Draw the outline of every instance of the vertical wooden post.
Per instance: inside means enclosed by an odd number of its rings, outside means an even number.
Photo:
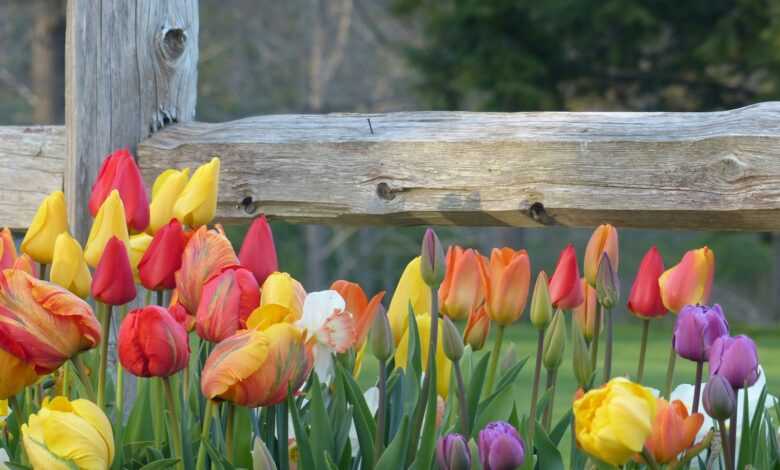
[[[127,147],[134,151],[138,142],[169,123],[190,120],[194,117],[196,103],[199,19],[198,0],[68,0],[66,42],[66,106],[67,154],[64,183],[71,227],[77,239],[84,243],[91,221],[87,206],[90,190],[103,157],[115,149]]]

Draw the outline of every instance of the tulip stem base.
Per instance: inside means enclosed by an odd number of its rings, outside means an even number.
[[[542,360],[544,345],[544,338],[545,334],[544,329],[540,329],[538,333],[537,349],[531,401],[529,416],[528,439],[531,446],[533,446],[533,435],[535,431],[538,398],[539,394],[539,388],[541,377]]]
[[[106,378],[108,355],[108,349],[110,337],[110,331],[112,312],[112,306],[104,303],[98,302],[98,309],[100,313],[100,319],[102,323],[102,332],[100,352],[98,376],[97,405],[105,411],[106,405],[106,398],[105,394],[106,384]]]
[[[643,447],[641,453],[643,459],[645,463],[650,470],[659,470],[658,464],[652,454],[647,448],[648,447]]]
[[[642,319],[642,330],[640,348],[638,368],[637,373],[637,377],[636,379],[637,383],[642,384],[643,380],[645,365],[647,343],[649,330],[650,320],[645,318],[646,319]]]
[[[387,366],[385,360],[379,360],[379,381],[378,385],[379,397],[377,423],[374,448],[374,463],[376,463],[384,450],[385,440],[386,414],[387,401],[386,394],[387,370]]]
[[[607,383],[611,379],[613,348],[613,318],[611,309],[605,309],[606,313],[606,337],[604,365],[604,383]]]
[[[718,420],[718,428],[719,434],[722,450],[722,454],[724,458],[725,468],[727,470],[733,470],[734,466],[732,460],[732,456],[730,448],[730,435],[725,424],[725,420]]]
[[[676,359],[676,353],[673,342],[670,351],[669,361],[668,362],[666,379],[663,398],[669,399],[671,392],[674,378],[674,374]]]
[[[701,393],[701,389],[703,372],[703,361],[697,361],[696,372],[694,386],[694,394],[691,414],[698,412]]]
[[[235,405],[231,402],[225,402],[226,410],[225,450],[226,461],[231,464],[233,463],[234,445],[234,439]]]
[[[182,470],[184,470],[184,459],[180,425],[181,422],[178,416],[176,407],[177,403],[175,399],[170,381],[170,377],[164,377],[162,380],[168,405],[167,415],[169,424],[170,439],[175,456],[178,460],[176,467]]]
[[[87,368],[79,354],[71,358],[71,361],[74,367],[74,369],[87,395],[87,398],[94,402],[96,397],[94,389],[90,380],[87,372]]]
[[[468,407],[468,403],[466,398],[465,387],[459,361],[453,361],[453,365],[458,389],[458,398],[460,410],[459,413],[460,415],[461,431],[464,437],[468,438],[470,435],[470,413]]]
[[[288,427],[288,403],[286,400],[274,406],[275,407],[276,413],[277,437],[278,441],[278,470],[289,470],[289,459],[288,438],[289,434]]]
[[[495,375],[502,345],[505,326],[499,325],[496,335],[493,350],[491,353],[490,361],[485,385],[485,396],[489,396],[492,392],[495,379]]]
[[[602,308],[600,304],[597,304],[596,308],[594,324],[594,328],[592,340],[590,347],[591,359],[591,363],[594,371],[597,370],[598,354],[599,341],[600,337],[600,333],[602,321]]]
[[[211,421],[217,404],[211,400],[207,400],[206,406],[204,412],[202,424],[201,437],[196,466],[196,470],[206,470],[206,457],[207,451],[205,443],[209,440]]]
[[[547,369],[547,382],[546,386],[550,394],[543,416],[543,426],[546,431],[550,430],[553,411],[554,409],[554,402],[556,390],[557,376],[557,369]]]

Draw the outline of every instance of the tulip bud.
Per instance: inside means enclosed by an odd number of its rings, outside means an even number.
[[[659,278],[659,283],[662,300],[665,307],[673,312],[678,312],[686,305],[704,304],[708,302],[713,282],[715,266],[715,255],[707,246],[699,249],[688,251],[677,265],[665,271]]]
[[[418,256],[410,261],[405,268],[395,288],[388,309],[387,314],[393,333],[395,342],[397,345],[408,328],[409,308],[417,315],[431,312],[432,302],[431,290],[422,278],[421,273],[421,257]]]
[[[464,341],[471,347],[472,351],[478,351],[482,349],[488,336],[490,328],[490,319],[484,306],[470,313],[464,333]]]
[[[279,270],[272,230],[263,214],[253,221],[249,229],[246,234],[239,253],[239,258],[243,266],[252,271],[259,285],[263,284],[269,275]]]
[[[385,362],[394,354],[395,344],[392,331],[386,314],[383,307],[380,306],[378,311],[374,318],[372,326],[369,333],[369,338],[372,354],[379,360]]]
[[[135,298],[137,293],[125,244],[116,237],[112,237],[107,243],[96,269],[92,285],[92,294],[95,299],[108,305],[122,305],[129,302]]]
[[[663,274],[664,270],[663,258],[656,247],[652,246],[644,256],[637,271],[637,274],[629,295],[627,306],[629,310],[638,317],[646,319],[664,316],[668,312],[662,301],[659,283],[659,277]]]
[[[247,319],[260,303],[260,289],[252,272],[240,266],[232,266],[212,275],[203,286],[199,305],[196,314],[196,329],[199,336],[203,339],[216,343],[222,341],[239,330],[245,328]]]
[[[50,280],[55,283],[69,290],[80,297],[85,298],[89,295],[92,278],[88,267],[84,259],[82,249],[79,243],[66,232],[62,232],[56,239],[53,259],[50,272]]]
[[[604,253],[601,259],[596,280],[596,287],[598,302],[606,309],[611,309],[615,306],[619,299],[619,280],[616,272],[613,268],[608,254]]]
[[[139,278],[144,287],[150,290],[157,290],[172,289],[176,287],[176,281],[175,274],[182,265],[182,257],[187,241],[187,237],[183,231],[181,223],[177,219],[172,219],[169,224],[162,226],[155,234],[138,264]]]
[[[134,279],[137,284],[141,283],[139,275],[139,266],[140,262],[153,239],[152,236],[145,232],[139,233],[129,237],[128,248],[128,252],[131,265],[133,272]]]
[[[165,308],[154,305],[131,311],[122,322],[118,332],[117,349],[120,362],[124,368],[137,377],[169,377],[187,366],[190,352],[186,329]]]
[[[597,309],[597,300],[596,289],[588,284],[586,279],[582,278],[582,286],[584,294],[584,300],[578,307],[573,308],[573,321],[578,324],[585,338],[589,343],[592,339],[595,332]]]
[[[88,264],[93,267],[96,267],[102,256],[108,240],[114,237],[125,243],[129,243],[129,237],[123,204],[118,191],[114,189],[105,200],[98,211],[90,231],[84,251],[84,256]]]
[[[530,320],[533,326],[539,330],[544,330],[551,320],[553,313],[553,308],[550,299],[547,274],[543,271],[540,271],[537,277],[532,298],[530,312]]]
[[[460,360],[463,354],[464,348],[463,340],[456,326],[448,317],[444,316],[442,319],[442,333],[443,349],[445,354],[451,361],[456,362]]]
[[[573,370],[579,387],[586,388],[590,385],[593,374],[593,366],[586,341],[580,325],[575,321],[573,324]]]
[[[14,242],[12,234],[9,228],[6,227],[0,231],[0,270],[11,268],[17,256],[16,248]]]
[[[433,229],[428,228],[423,238],[421,249],[421,255],[420,272],[423,279],[429,287],[436,287],[441,283],[444,278],[445,272],[445,255],[440,240]]]
[[[162,172],[155,180],[152,189],[152,195],[151,202],[149,206],[150,216],[150,221],[146,231],[150,234],[153,235],[161,228],[170,222],[173,217],[173,208],[176,201],[186,185],[189,178],[189,168],[180,171],[173,169],[168,169]]]
[[[727,379],[733,388],[737,390],[752,386],[757,380],[759,376],[759,360],[756,346],[752,339],[744,335],[732,337],[725,335],[715,340],[710,349],[709,356],[710,376],[720,375]]]
[[[465,437],[456,433],[451,433],[439,438],[436,444],[436,459],[439,469],[444,470],[470,470],[471,466],[471,455],[469,447]]]
[[[138,232],[145,230],[149,224],[149,204],[146,191],[140,171],[132,155],[127,149],[121,149],[107,156],[103,162],[93,186],[88,205],[91,214],[95,216],[102,205],[111,192],[116,190],[121,198],[126,216],[128,225],[134,230]]]
[[[38,208],[21,244],[21,251],[27,254],[34,260],[40,263],[48,264],[52,261],[55,242],[57,237],[60,233],[68,231],[67,210],[65,204],[65,199],[63,191],[55,191],[45,198]]]
[[[673,335],[673,345],[677,354],[689,360],[699,362],[707,362],[712,345],[718,338],[729,333],[729,327],[720,305],[710,307],[705,305],[690,305],[683,308],[679,313],[676,320]]]
[[[478,433],[478,446],[480,458],[483,470],[497,470],[514,469],[519,467],[524,464],[526,450],[524,441],[515,428],[508,423],[500,421],[490,423]]]
[[[721,421],[728,419],[731,417],[737,404],[737,399],[734,389],[726,378],[720,375],[712,375],[704,388],[702,400],[704,408],[710,417],[716,420]]]
[[[277,470],[274,460],[268,449],[262,439],[255,437],[252,453],[253,470]]]
[[[584,258],[584,276],[589,284],[595,288],[596,282],[597,274],[601,260],[603,254],[608,254],[612,265],[613,271],[618,272],[618,258],[619,254],[618,245],[618,236],[617,229],[609,224],[604,224],[597,227],[594,231],[586,247]]]
[[[219,184],[220,158],[214,157],[211,161],[197,168],[192,177],[187,183],[174,204],[173,211],[173,216],[187,226],[194,227],[205,225],[212,221],[216,214],[218,189]]]
[[[565,348],[566,338],[566,328],[564,315],[562,310],[558,310],[555,314],[545,334],[543,354],[543,363],[546,369],[554,370],[558,368],[562,361]]]
[[[583,302],[583,295],[575,249],[570,243],[561,253],[554,272],[550,280],[548,287],[553,307],[568,310],[575,308]]]
[[[480,272],[485,292],[485,306],[491,320],[502,326],[509,326],[520,318],[526,306],[531,276],[530,258],[525,250],[515,250],[505,247],[500,249],[493,249],[489,261],[485,258],[479,256]]]
[[[463,320],[484,301],[484,292],[479,265],[479,253],[472,249],[464,249],[453,245],[448,248],[446,258],[446,272],[442,283],[438,291],[439,304],[440,312],[453,320]]]

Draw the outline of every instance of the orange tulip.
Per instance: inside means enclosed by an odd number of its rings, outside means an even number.
[[[340,294],[344,300],[346,305],[346,310],[352,314],[355,320],[355,324],[356,344],[358,348],[365,342],[368,331],[373,322],[375,315],[379,312],[382,300],[385,294],[384,290],[376,294],[369,301],[365,293],[359,284],[343,280],[336,280],[329,289],[334,290]]]
[[[522,250],[515,251],[510,248],[493,249],[489,262],[485,258],[479,257],[480,273],[482,280],[485,296],[485,304],[488,316],[499,325],[504,326],[511,324],[520,318],[526,305],[530,281],[530,260],[526,251]]]
[[[597,227],[594,231],[586,247],[584,258],[584,264],[585,278],[590,286],[595,287],[599,264],[604,253],[608,254],[614,272],[618,272],[618,258],[619,254],[618,233],[616,228],[609,224],[604,224]]]
[[[590,286],[585,278],[582,278],[582,286],[584,294],[584,301],[578,306],[573,309],[574,319],[579,325],[585,338],[589,341],[592,339],[594,333],[596,316],[597,300],[596,289]]]
[[[693,445],[696,436],[704,421],[704,416],[700,413],[689,414],[687,408],[679,399],[670,403],[663,399],[658,399],[656,416],[653,423],[651,434],[644,444],[659,464],[666,464],[675,460],[678,455]]]
[[[705,304],[709,301],[714,275],[715,265],[715,257],[713,252],[706,246],[702,248],[686,252],[682,259],[678,264],[664,272],[658,280],[664,305],[668,310],[677,313],[686,305]]]
[[[0,232],[0,270],[6,269],[12,267],[17,257],[17,253],[12,234],[9,228],[3,228]]]
[[[438,291],[440,310],[442,314],[446,315],[453,320],[463,320],[484,301],[484,296],[479,267],[479,261],[480,255],[473,249],[464,249],[458,246],[449,246],[446,257],[446,270],[444,279]]]
[[[300,388],[308,377],[313,365],[312,345],[305,342],[305,334],[302,330],[288,323],[276,323],[261,331],[256,329],[242,330],[217,344],[204,365],[201,376],[201,392],[208,398],[214,400],[226,400],[242,406],[253,407],[275,405],[285,400],[288,388],[294,392]]]
[[[222,232],[220,227],[216,230],[207,230],[205,226],[201,226],[192,236],[186,245],[182,254],[181,268],[175,274],[179,303],[191,314],[197,312],[203,287],[209,278],[226,267],[239,264],[239,261],[229,241]]]
[[[468,319],[466,327],[464,331],[464,342],[470,346],[474,352],[481,350],[484,345],[490,330],[490,319],[487,314],[486,310],[483,306],[471,312]]]
[[[32,276],[36,278],[40,278],[38,267],[34,260],[30,256],[26,254],[22,254],[21,256],[17,257],[13,264],[12,268],[14,269],[23,271]]]

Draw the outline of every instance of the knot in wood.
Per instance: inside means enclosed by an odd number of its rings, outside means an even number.
[[[543,225],[556,225],[556,221],[546,212],[544,205],[540,202],[535,202],[528,208],[529,216],[535,221]]]
[[[175,61],[182,56],[186,48],[187,38],[186,32],[180,28],[163,28],[162,33],[162,40],[160,45],[163,57],[168,61]]]
[[[716,165],[716,170],[721,178],[726,181],[732,182],[740,179],[744,176],[747,164],[740,160],[736,155],[728,154],[717,160]]]
[[[252,196],[245,196],[240,202],[240,206],[243,208],[244,212],[251,215],[255,212],[257,208],[257,204],[253,200]]]
[[[390,185],[385,182],[381,182],[377,185],[376,192],[379,198],[388,201],[392,200],[396,197],[395,193],[401,190],[391,188]]]

